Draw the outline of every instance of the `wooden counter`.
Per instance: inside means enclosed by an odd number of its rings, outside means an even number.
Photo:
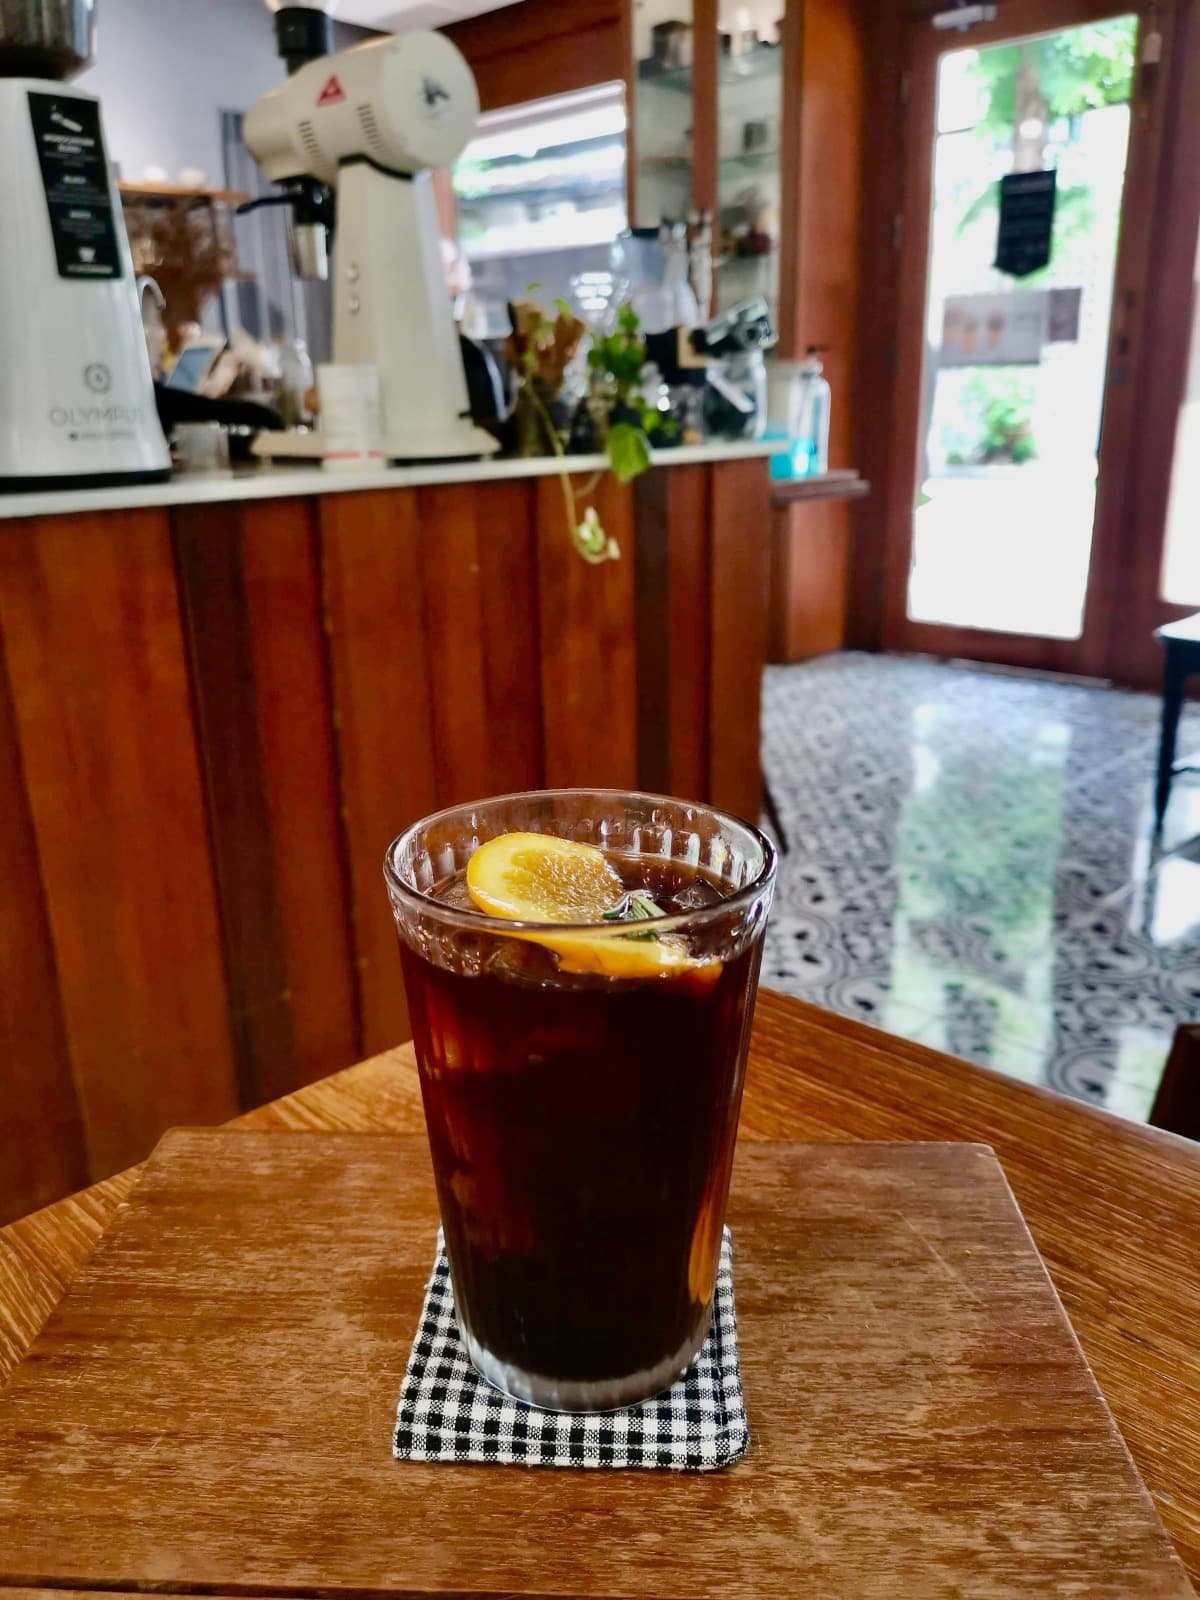
[[[819,475],[771,482],[772,527],[768,652],[771,662],[795,662],[840,649],[846,644],[847,602],[851,531],[846,503],[869,495],[871,486],[854,470],[834,470]]]
[[[142,1157],[167,1125],[218,1121],[409,1036],[381,859],[391,837],[427,811],[489,793],[553,785],[638,786],[710,801],[753,817],[759,808],[759,689],[766,653],[769,511],[766,459],[708,455],[654,468],[631,489],[604,478],[595,501],[623,559],[591,568],[572,552],[558,478],[478,467],[397,477],[402,486],[264,496],[270,477],[236,499],[169,485],[129,507],[0,520],[0,929],[0,1057],[5,1063],[5,1108],[0,1130],[0,1219],[15,1216]]]

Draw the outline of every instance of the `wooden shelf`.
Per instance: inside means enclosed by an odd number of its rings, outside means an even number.
[[[838,469],[822,474],[792,479],[771,479],[771,504],[782,505],[805,501],[848,499],[869,495],[871,485],[852,469]]]
[[[125,201],[175,200],[188,199],[207,202],[234,205],[245,203],[250,197],[247,192],[233,190],[196,188],[166,183],[143,183],[120,181],[117,189]]]

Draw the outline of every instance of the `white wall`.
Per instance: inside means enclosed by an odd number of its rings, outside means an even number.
[[[219,113],[223,109],[246,111],[261,94],[282,81],[284,70],[275,50],[272,18],[264,0],[97,0],[97,60],[76,82],[101,97],[108,153],[126,179],[141,180],[147,167],[162,167],[173,181],[183,167],[201,168],[217,186],[223,181]],[[340,28],[339,45],[367,36],[358,30]]]

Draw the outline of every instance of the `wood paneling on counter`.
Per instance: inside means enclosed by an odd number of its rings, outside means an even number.
[[[636,611],[639,707],[639,783],[650,790],[689,798],[708,794],[708,706],[710,675],[709,606],[709,478],[702,468],[680,468],[670,474],[652,473],[637,480]]]
[[[620,560],[589,567],[571,548],[561,484],[555,476],[7,522],[0,530],[0,796],[6,819],[1,855],[0,1043],[8,1058],[0,1103],[0,1217],[15,1215],[143,1156],[167,1125],[216,1121],[408,1037],[408,1020],[381,860],[391,837],[430,811],[491,793],[567,784],[664,789],[754,816],[759,800],[758,703],[765,648],[769,507],[764,458],[655,470],[632,489],[604,476],[586,494],[621,547]]]
[[[7,676],[0,659],[0,896],[0,1075],[4,1104],[0,1125],[0,1216],[9,1217],[46,1204],[85,1180],[89,1171],[78,1103],[72,1076],[32,819],[30,815],[19,742]]]
[[[846,502],[818,501],[774,507],[773,513],[770,635],[768,657],[773,662],[801,661],[842,648],[845,643],[850,535]]]
[[[101,1177],[139,1158],[166,1125],[223,1120],[239,1108],[205,799],[167,514],[150,509],[8,523],[0,536],[0,617],[26,786],[56,958],[60,997],[92,1174]]]
[[[349,868],[353,938],[357,962],[363,1046],[369,1051],[409,1034],[408,1015],[400,978],[394,926],[383,888],[382,865],[385,846],[403,826],[438,807],[433,740],[433,684],[430,671],[416,495],[383,491],[323,497],[316,505],[321,535],[325,604],[336,733],[338,775]]]
[[[202,506],[179,506],[171,517],[182,604],[222,930],[240,1104],[255,1104],[278,1095],[292,1076],[295,1047],[287,996],[286,958],[275,884],[272,832],[255,684],[251,626],[243,576],[243,506],[234,504],[216,516]]]
[[[269,501],[253,511],[251,536],[241,539],[241,558],[260,749],[269,818],[277,921],[281,933],[294,1052],[291,1081],[304,1084],[338,1069],[348,1050],[361,1048],[354,952],[350,929],[346,847],[341,815],[315,506],[310,500]]]
[[[497,482],[479,486],[468,496],[453,487],[421,490],[418,505],[430,659],[438,664],[432,690],[433,730],[438,804],[446,807],[488,794],[541,786],[543,770],[540,729],[537,535],[532,514],[532,488],[527,482]]]
[[[635,569],[632,492],[607,473],[591,495],[580,497],[580,508],[593,504],[608,534],[619,542],[622,558],[592,566],[582,560],[571,545],[563,487],[557,478],[537,479],[536,492],[541,651],[540,660],[545,779],[548,787],[592,786],[635,787],[637,780],[638,743],[634,583]]]

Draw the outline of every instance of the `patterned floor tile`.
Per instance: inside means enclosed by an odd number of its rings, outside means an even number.
[[[763,695],[766,774],[789,842],[764,956],[763,981],[902,1035],[1132,1117],[1147,1114],[1175,1024],[1200,1017],[1200,781],[1177,780],[1161,839],[1153,837],[1151,803],[1159,711],[1156,697],[970,671],[923,659],[843,654],[768,671]],[[1180,748],[1200,747],[1200,707],[1186,707]]]

